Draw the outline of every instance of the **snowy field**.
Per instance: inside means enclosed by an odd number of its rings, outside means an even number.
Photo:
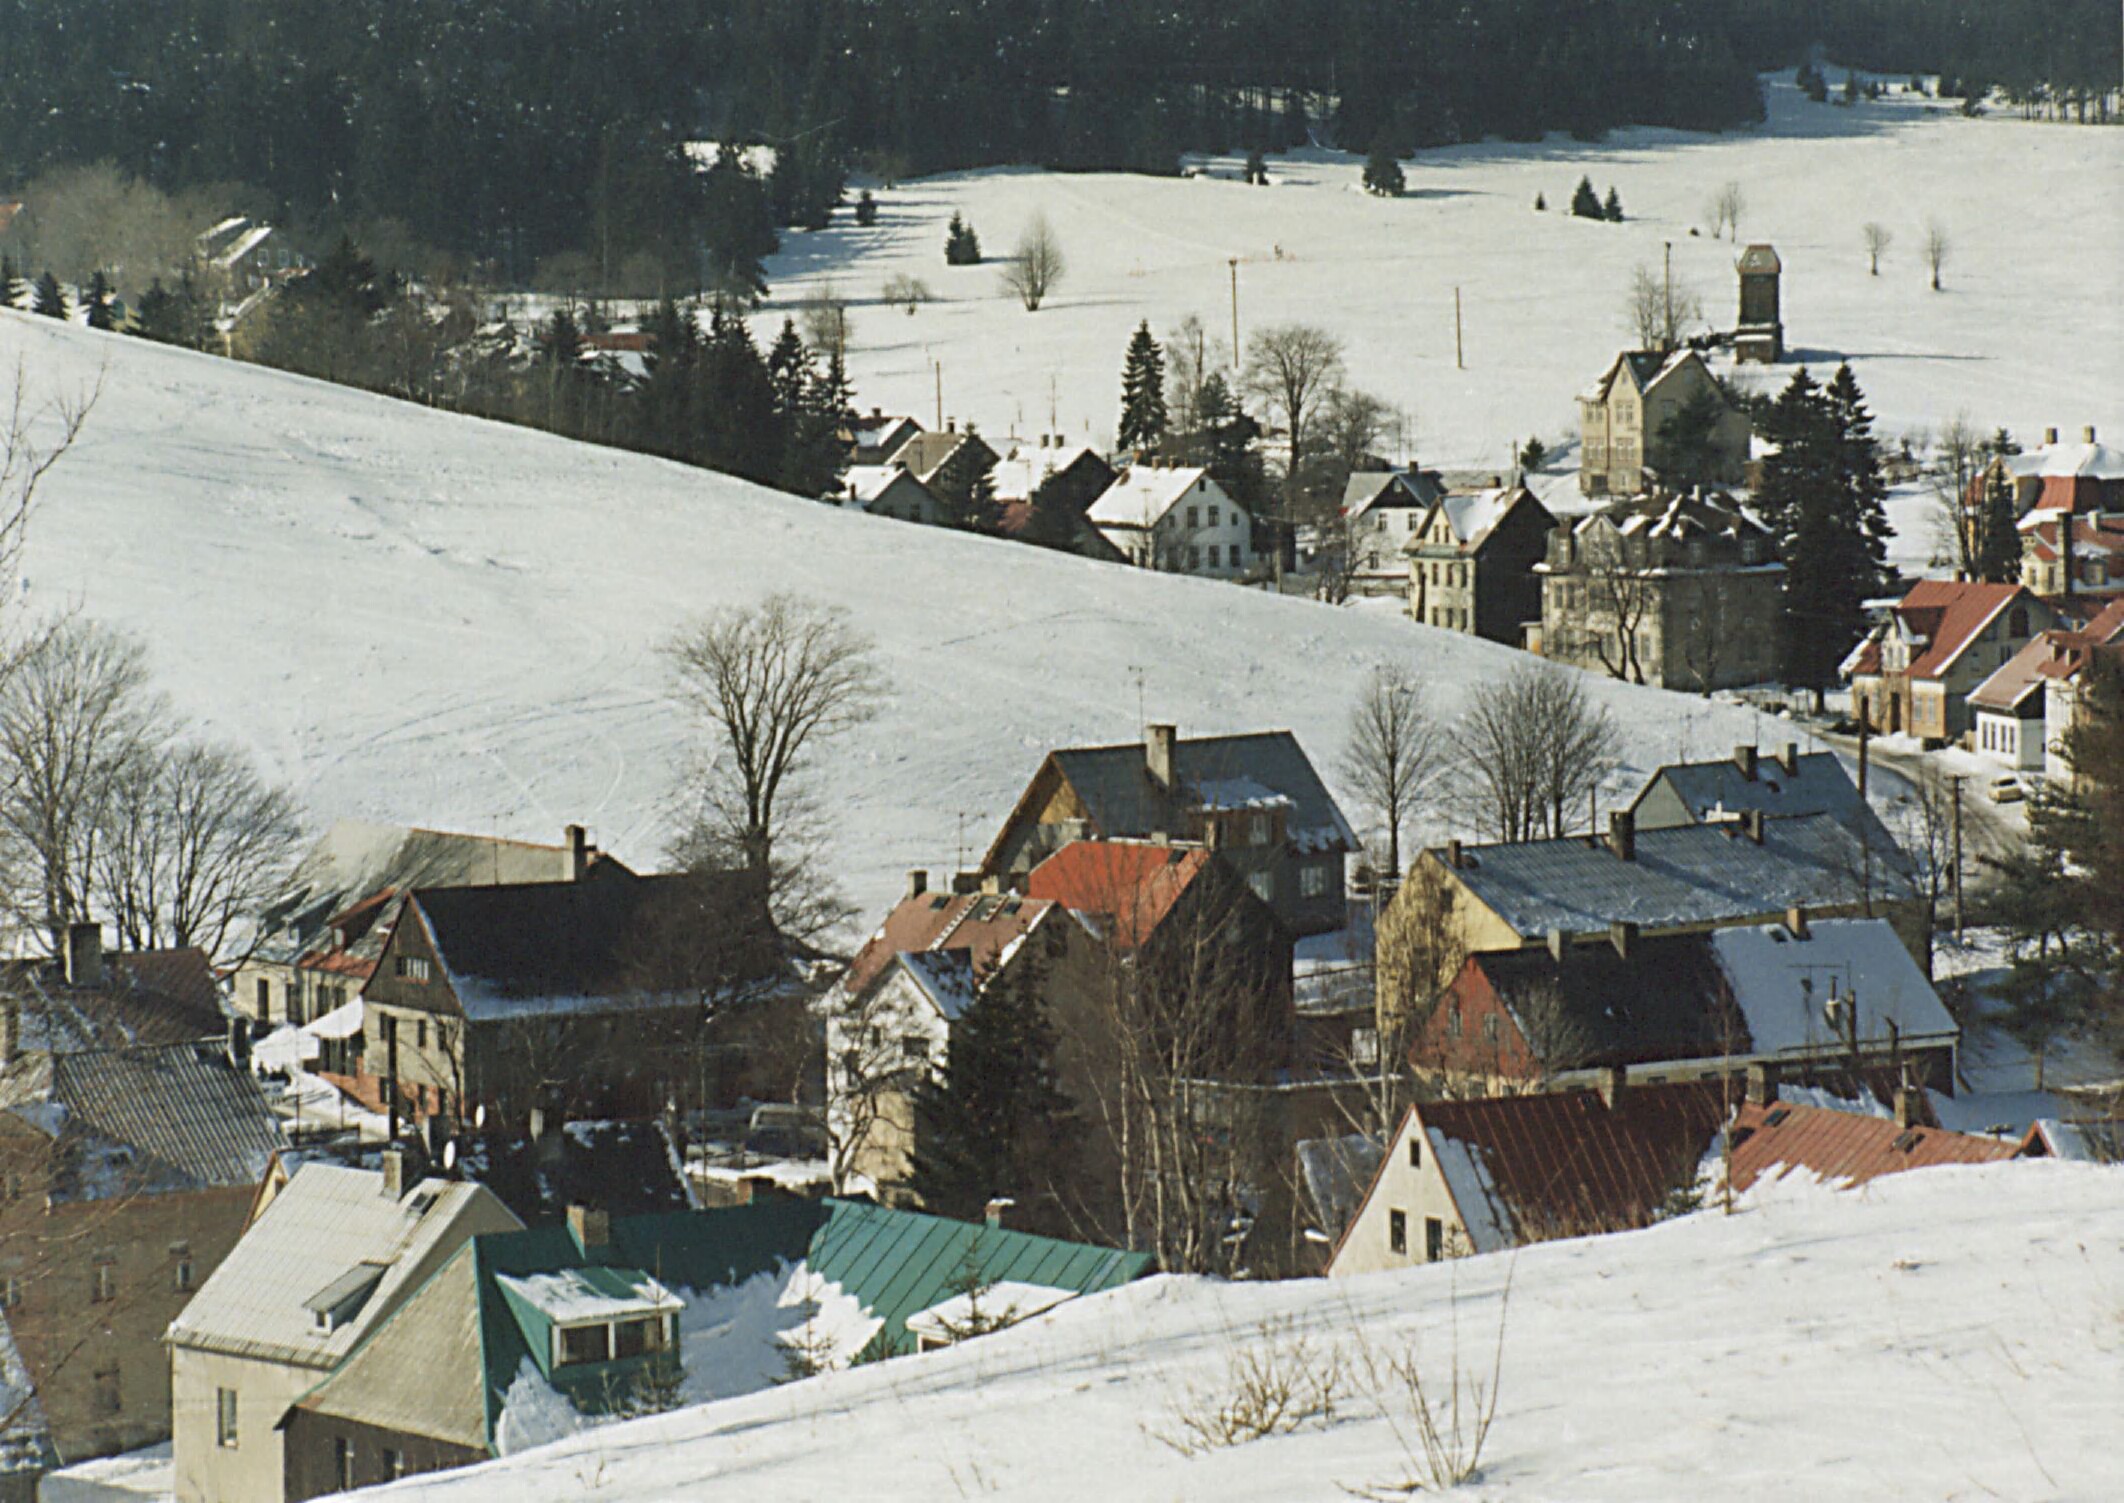
[[[669,702],[657,645],[694,614],[784,590],[843,606],[875,641],[891,694],[883,713],[842,744],[821,792],[847,885],[870,919],[914,866],[946,872],[974,860],[1049,746],[1137,739],[1143,718],[1176,721],[1185,735],[1287,726],[1332,780],[1352,698],[1372,662],[1398,657],[1431,678],[1441,711],[1526,659],[1508,648],[1414,625],[1393,611],[1343,610],[838,511],[682,466],[420,408],[260,368],[0,312],[0,364],[46,394],[104,383],[85,442],[52,476],[14,592],[35,613],[76,608],[144,635],[160,682],[186,711],[251,749],[272,775],[295,786],[319,823],[343,815],[550,840],[573,820],[625,860],[658,863],[688,727]],[[1615,787],[1682,753],[1718,753],[1756,733],[1754,714],[1694,698],[1588,680],[1624,726],[1630,762]]]
[[[1229,349],[1232,259],[1237,257],[1240,332],[1292,319],[1320,325],[1345,340],[1354,383],[1414,412],[1412,449],[1427,465],[1508,468],[1515,439],[1576,440],[1575,397],[1632,338],[1621,308],[1633,267],[1658,268],[1671,241],[1675,280],[1701,293],[1709,326],[1730,329],[1736,320],[1735,247],[1712,236],[1706,200],[1729,179],[1745,190],[1741,241],[1770,241],[1781,255],[1787,345],[1822,377],[1848,357],[1887,433],[1935,428],[1956,410],[2035,442],[2044,426],[2124,433],[2124,131],[1957,117],[1952,107],[1902,94],[1848,108],[1807,102],[1786,76],[1769,83],[1766,125],[1721,136],[1636,128],[1599,142],[1489,143],[1425,152],[1406,162],[1407,196],[1385,201],[1360,192],[1361,158],[1313,151],[1270,159],[1271,187],[1245,186],[1237,158],[1205,163],[1215,177],[1172,179],[1002,169],[918,180],[881,192],[879,224],[791,234],[768,269],[776,304],[760,331],[830,281],[856,303],[851,368],[862,403],[936,419],[935,359],[942,362],[942,411],[989,434],[1055,432],[1102,446],[1112,443],[1124,343],[1141,318],[1162,334],[1191,313]],[[998,267],[946,268],[941,247],[953,211],[967,215],[991,257],[1007,256],[1026,220],[1044,211],[1068,259],[1068,275],[1049,304],[1030,316],[998,288]],[[1618,190],[1627,218],[1621,226],[1570,218],[1565,207],[1581,174]],[[879,305],[883,281],[902,271],[924,279],[939,299],[912,317]],[[1951,239],[1941,294],[1930,292],[1918,250],[1932,219]],[[1859,229],[1877,220],[1895,237],[1877,278],[1869,277]],[[1466,370],[1454,364],[1454,288],[1461,288]]]
[[[749,1499],[1335,1499],[1407,1477],[1406,1462],[1365,1381],[1353,1382],[1333,1423],[1189,1459],[1158,1441],[1185,1393],[1218,1394],[1234,1349],[1306,1339],[1317,1359],[1338,1349],[1353,1366],[1411,1351],[1434,1390],[1446,1384],[1457,1330],[1462,1367],[1488,1373],[1504,1281],[1511,1275],[1499,1404],[1479,1478],[1451,1496],[1571,1500],[1730,1499],[2111,1499],[2124,1495],[2115,1401],[2124,1386],[2124,1207],[2117,1169],[2040,1162],[1916,1171],[1843,1194],[1802,1183],[1766,1183],[1731,1218],[1708,1212],[1646,1230],[1354,1280],[1240,1286],[1166,1277],[1067,1305],[1050,1317],[948,1351],[859,1369],[594,1433],[484,1467],[361,1495],[404,1500]]]

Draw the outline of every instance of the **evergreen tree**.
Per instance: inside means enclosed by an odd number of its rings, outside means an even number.
[[[2018,529],[2018,508],[2011,479],[2003,473],[1992,473],[1985,478],[1981,513],[1978,519],[1978,551],[1972,562],[1977,579],[1995,583],[2015,583],[2021,577],[2022,539]],[[2070,518],[2060,518],[2061,529],[2069,523]]]
[[[114,325],[112,306],[112,292],[108,279],[102,269],[93,272],[85,297],[87,326],[93,329],[110,330]]]
[[[1544,194],[1538,191],[1534,204],[1534,208],[1536,212],[1546,212],[1547,206]]]
[[[11,255],[0,254],[0,307],[19,308],[26,289]]]
[[[1623,208],[1616,189],[1611,185],[1602,208],[1601,217],[1610,222],[1619,223],[1624,220]]]
[[[949,524],[964,530],[994,533],[1000,524],[1000,507],[995,498],[993,479],[995,459],[985,443],[975,443],[975,430],[969,424],[966,441],[957,446],[933,479],[932,486],[949,513]]]
[[[1523,471],[1538,471],[1548,456],[1547,445],[1537,436],[1529,437],[1519,453],[1517,462]]]
[[[37,314],[63,320],[70,316],[70,310],[66,296],[56,277],[49,269],[36,280],[30,312]]]
[[[1169,422],[1165,394],[1165,359],[1145,320],[1130,339],[1124,362],[1121,414],[1116,443],[1122,452],[1155,451],[1163,440]]]
[[[1251,185],[1265,185],[1269,182],[1264,153],[1260,149],[1256,148],[1249,151],[1245,166],[1246,181]]]
[[[1664,486],[1679,491],[1715,482],[1722,459],[1716,440],[1716,430],[1726,411],[1726,405],[1713,393],[1701,392],[1668,414],[1659,426],[1660,455],[1659,478]]]
[[[699,411],[706,440],[701,462],[711,467],[768,485],[776,483],[781,462],[771,380],[745,321],[731,305],[719,300],[712,311],[710,331],[704,350],[703,381],[698,391]]]
[[[1405,190],[1405,176],[1397,155],[1390,141],[1382,136],[1374,145],[1368,157],[1363,173],[1362,182],[1367,192],[1381,196],[1400,196]]]
[[[1601,202],[1588,177],[1582,177],[1574,192],[1571,203],[1571,214],[1576,217],[1601,219],[1606,216]]]
[[[204,348],[212,326],[188,272],[173,291],[157,279],[142,296],[135,315],[132,332],[151,341],[189,348]]]
[[[979,265],[983,258],[978,237],[972,226],[955,210],[948,228],[945,255],[947,263],[954,266]]]
[[[874,226],[877,222],[878,214],[878,204],[871,191],[866,188],[859,193],[855,208],[855,219],[857,224],[862,227]]]
[[[1258,445],[1262,431],[1259,422],[1247,414],[1222,372],[1212,372],[1203,382],[1196,402],[1202,429],[1186,461],[1203,465],[1222,489],[1251,514],[1256,513],[1267,493],[1264,465]]]
[[[917,1083],[913,1100],[918,1132],[910,1185],[926,1211],[962,1220],[977,1220],[992,1197],[1013,1199],[1015,1217],[1031,1229],[1060,1230],[1060,1216],[1051,1187],[1067,1173],[1073,1129],[1069,1107],[1057,1083],[1054,1033],[1043,1012],[1040,964],[1027,955],[1005,977],[988,976],[953,1025],[942,1071]]]
[[[726,142],[721,146],[709,171],[702,178],[701,234],[706,255],[710,291],[720,300],[753,307],[766,296],[764,260],[779,247],[770,195],[746,156]]]

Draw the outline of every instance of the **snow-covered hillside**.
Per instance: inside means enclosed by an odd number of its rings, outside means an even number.
[[[0,362],[44,394],[104,383],[85,441],[51,477],[16,590],[33,611],[75,607],[145,635],[160,679],[184,708],[253,748],[273,774],[296,785],[318,820],[347,815],[550,839],[574,820],[627,860],[654,864],[665,841],[664,809],[688,729],[667,700],[657,645],[692,614],[785,590],[842,605],[875,641],[892,696],[882,715],[840,745],[822,796],[849,887],[867,911],[889,899],[906,868],[949,869],[976,856],[1049,746],[1137,738],[1143,715],[1195,733],[1291,727],[1330,775],[1355,690],[1372,662],[1399,656],[1435,681],[1441,709],[1524,660],[1509,649],[1413,625],[1391,610],[1327,607],[837,511],[693,469],[411,406],[259,368],[0,312]],[[1753,716],[1693,698],[1603,683],[1596,690],[1622,721],[1634,769],[1749,738]]]
[[[1335,1349],[1357,1365],[1411,1351],[1433,1391],[1446,1385],[1457,1332],[1461,1365],[1487,1375],[1508,1274],[1501,1396],[1479,1479],[1452,1495],[1474,1499],[2102,1499],[2124,1495],[2115,1406],[2124,1384],[2124,1202],[2117,1169],[2036,1162],[1918,1171],[1841,1193],[1798,1182],[1765,1185],[1732,1218],[1709,1212],[1649,1229],[1348,1281],[1241,1285],[1163,1278],[1067,1305],[1049,1318],[962,1346],[608,1429],[487,1466],[362,1494],[410,1501],[744,1498],[1333,1499],[1408,1476],[1406,1461],[1359,1380],[1330,1424],[1187,1459],[1154,1438],[1189,1391],[1217,1396],[1235,1348],[1307,1341],[1317,1366]]]
[[[1240,332],[1289,319],[1317,323],[1345,339],[1354,382],[1415,412],[1414,448],[1427,463],[1506,468],[1515,438],[1576,439],[1575,397],[1630,340],[1621,305],[1634,267],[1658,269],[1670,241],[1676,280],[1701,292],[1709,326],[1731,329],[1736,315],[1735,247],[1712,236],[1706,200],[1729,179],[1745,190],[1741,240],[1773,242],[1782,258],[1786,336],[1797,357],[1827,365],[1847,356],[1888,433],[1936,427],[1958,410],[2034,442],[2043,427],[2124,429],[2124,131],[1957,117],[1952,107],[1902,94],[1849,108],[1808,103],[1785,77],[1770,82],[1765,126],[1721,136],[1648,129],[1617,132],[1604,142],[1487,143],[1422,153],[1406,164],[1408,195],[1389,202],[1360,193],[1361,158],[1315,152],[1271,159],[1272,187],[1245,186],[1236,159],[1207,164],[1218,176],[1190,180],[999,170],[919,180],[882,193],[879,225],[791,235],[769,269],[779,316],[831,282],[857,303],[851,366],[862,401],[935,419],[934,359],[942,361],[943,411],[993,434],[1059,429],[1073,440],[1111,443],[1124,343],[1140,318],[1162,332],[1194,313],[1212,338],[1230,342],[1230,258],[1237,258]],[[990,256],[1007,256],[1024,222],[1044,211],[1068,256],[1068,276],[1046,307],[1029,316],[997,286],[997,267],[947,268],[941,260],[945,226],[954,210],[973,221]],[[1628,219],[1621,226],[1570,218],[1565,207],[1581,173],[1618,190]],[[911,317],[878,304],[883,281],[902,271],[923,278],[940,300]],[[1950,237],[1943,293],[1930,292],[1918,249],[1932,220]],[[1895,237],[1877,278],[1869,276],[1860,227],[1880,221]],[[1454,368],[1454,288],[1461,290],[1467,368]]]

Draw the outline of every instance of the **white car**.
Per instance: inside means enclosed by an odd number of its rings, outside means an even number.
[[[2022,801],[2026,795],[2019,780],[2014,777],[2002,777],[1993,781],[1988,790],[1988,795],[1991,801],[1997,804],[2003,804]]]

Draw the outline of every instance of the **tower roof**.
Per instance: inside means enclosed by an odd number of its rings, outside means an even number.
[[[1743,274],[1777,274],[1781,272],[1781,262],[1773,247],[1767,244],[1752,244],[1743,251],[1738,263],[1738,271]]]

